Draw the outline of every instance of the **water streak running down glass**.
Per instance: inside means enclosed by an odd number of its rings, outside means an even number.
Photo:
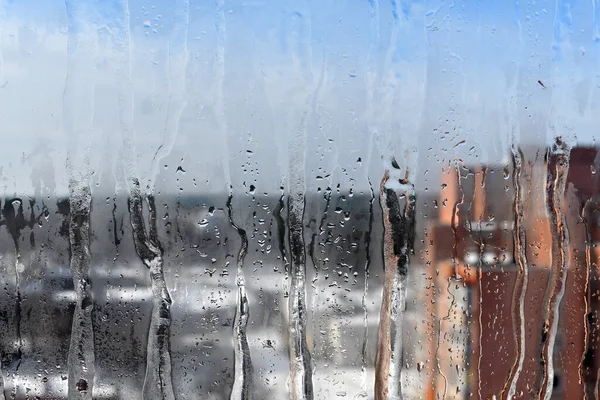
[[[600,395],[600,146],[595,142],[600,121],[600,1],[519,1],[372,0],[355,2],[228,0],[5,0],[0,2],[0,227],[0,399],[288,399],[449,399],[598,399]]]

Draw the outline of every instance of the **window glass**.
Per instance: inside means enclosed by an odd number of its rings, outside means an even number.
[[[596,141],[600,100],[600,4],[596,1],[411,1],[109,0],[0,0],[0,277],[0,391],[6,399],[336,399],[558,399],[597,398],[600,379],[598,324],[599,156]]]

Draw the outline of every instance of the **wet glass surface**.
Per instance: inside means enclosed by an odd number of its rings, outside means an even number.
[[[600,376],[599,319],[600,157],[596,140],[600,111],[600,4],[596,1],[370,1],[354,2],[290,1],[0,0],[0,285],[0,382],[5,399],[446,399],[598,399]]]

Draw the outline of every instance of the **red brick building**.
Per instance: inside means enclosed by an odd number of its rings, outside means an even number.
[[[516,358],[513,310],[513,292],[518,273],[513,254],[514,200],[513,171],[500,166],[474,167],[447,167],[442,176],[442,188],[437,205],[440,209],[438,220],[430,222],[427,231],[430,267],[428,271],[433,280],[428,293],[429,334],[435,338],[429,342],[429,358],[427,368],[427,398],[435,399],[445,393],[446,398],[499,399]],[[597,327],[600,289],[596,264],[600,253],[594,244],[600,240],[600,174],[595,172],[600,161],[595,148],[573,148],[571,152],[564,203],[569,235],[567,276],[560,311],[554,354],[554,382],[553,399],[574,399],[593,395],[600,363],[600,350]],[[529,399],[536,395],[542,380],[541,350],[544,310],[547,286],[552,270],[552,239],[545,198],[546,165],[543,151],[528,150],[524,154],[521,184],[523,200],[528,278],[524,304],[525,346],[523,367],[517,382],[516,398]],[[589,243],[589,259],[586,263],[586,243]]]

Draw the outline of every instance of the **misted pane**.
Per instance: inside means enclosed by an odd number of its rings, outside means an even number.
[[[599,296],[600,182],[597,130],[600,125],[600,3],[596,1],[294,1],[0,0],[0,284],[0,399],[212,399],[429,399],[597,399],[600,394]]]

